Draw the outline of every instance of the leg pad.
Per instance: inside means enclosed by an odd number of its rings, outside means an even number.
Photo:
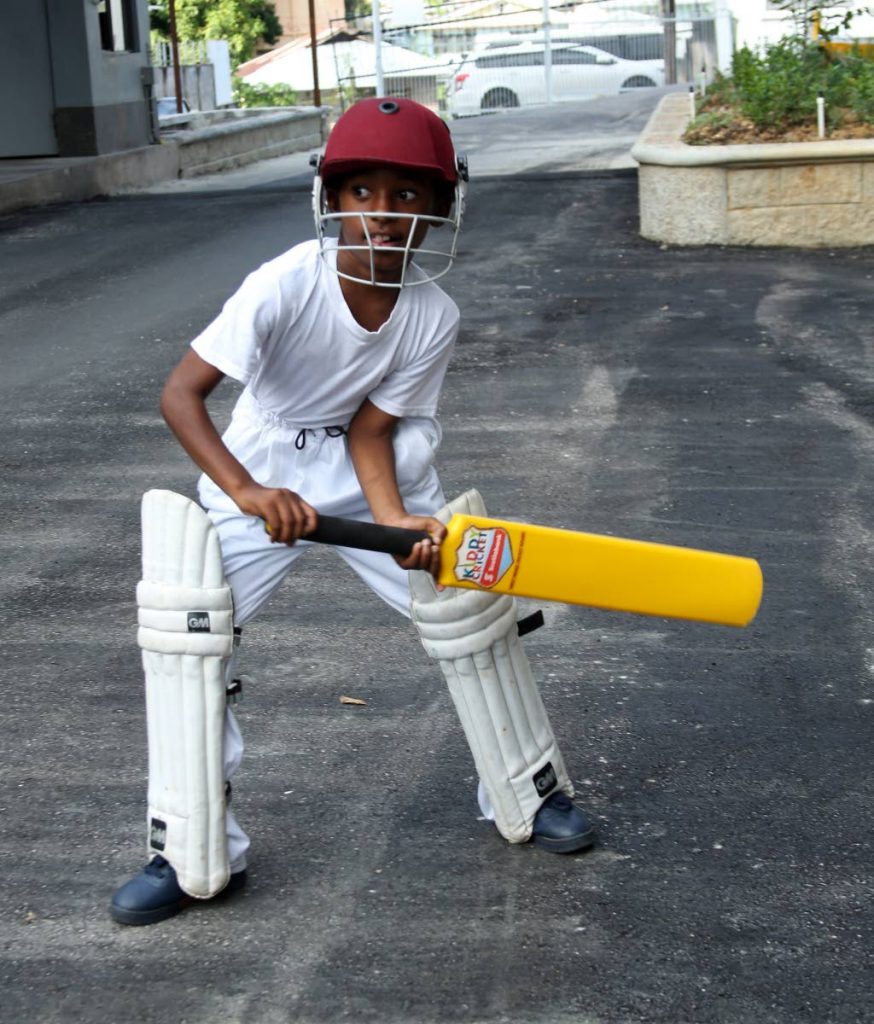
[[[429,573],[415,572],[411,573],[412,615],[426,651],[440,663],[471,750],[481,782],[493,810],[497,829],[511,842],[526,842],[531,836],[534,817],[545,799],[558,789],[572,796],[573,789],[519,636],[516,603],[512,597],[481,590],[447,588],[438,592]],[[476,491],[468,491],[437,514],[444,523],[457,511],[472,515],[486,515],[482,499]]]
[[[174,868],[181,889],[195,898],[208,898],[225,888],[229,875],[225,822],[225,787],[223,765],[223,734],[226,699],[225,669],[234,647],[232,592],[225,582],[218,536],[208,517],[193,501],[172,492],[157,490],[146,492],[142,502],[143,578],[137,587],[139,638],[145,674],[149,757],[148,842],[150,853],[161,853]]]

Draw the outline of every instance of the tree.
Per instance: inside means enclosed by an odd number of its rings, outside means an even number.
[[[345,17],[348,22],[353,22],[358,19],[369,18],[372,14],[372,0],[345,0]]]
[[[847,30],[856,16],[872,13],[869,6],[858,6],[851,0],[840,0],[824,3],[820,0],[782,0],[778,7],[792,15],[796,25],[796,33],[802,37],[809,37],[814,24],[818,35],[827,40],[843,31]]]
[[[175,0],[177,34],[180,41],[215,39],[223,39],[228,42],[232,64],[237,65],[254,56],[258,42],[272,44],[281,36],[282,28],[270,0]],[[166,38],[169,34],[168,0],[156,0],[151,8],[151,28]]]

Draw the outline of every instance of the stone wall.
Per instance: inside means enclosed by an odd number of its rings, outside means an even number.
[[[250,110],[221,112],[217,121],[212,114],[194,115],[182,131],[166,134],[165,139],[176,143],[179,148],[179,177],[188,177],[215,172],[289,153],[320,149],[326,134],[327,108],[255,108]]]
[[[691,115],[688,94],[673,93],[665,96],[630,153],[638,163],[641,234],[648,239],[683,245],[732,244],[761,246],[832,247],[874,244],[874,139],[721,146],[688,146],[680,140]]]

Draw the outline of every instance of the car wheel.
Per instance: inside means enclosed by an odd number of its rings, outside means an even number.
[[[503,108],[514,108],[519,106],[519,101],[517,95],[509,89],[505,88],[497,88],[489,91],[483,98],[481,102],[481,110],[489,110]]]
[[[656,82],[646,76],[638,75],[630,78],[623,83],[622,90],[633,88],[648,87],[656,87]]]

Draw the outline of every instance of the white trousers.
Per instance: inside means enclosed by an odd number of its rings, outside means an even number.
[[[314,545],[301,541],[292,546],[272,543],[261,521],[238,513],[207,510],[219,533],[226,579],[233,591],[236,625],[242,627],[254,617],[276,591],[295,564]],[[409,618],[410,603],[408,575],[390,555],[345,548],[335,548],[337,552],[383,600]],[[233,713],[228,709],[226,713],[224,736],[224,760],[225,778],[229,780],[241,763],[244,747],[242,737]],[[241,871],[246,865],[246,854],[250,841],[229,807],[227,815],[227,834],[231,872]],[[412,497],[405,496],[407,510],[412,514],[431,515],[445,503],[436,475],[432,474],[432,484]],[[332,508],[332,514],[353,516],[360,519],[369,518],[359,506],[347,511]],[[235,666],[232,658],[228,667],[228,682],[235,676]]]

